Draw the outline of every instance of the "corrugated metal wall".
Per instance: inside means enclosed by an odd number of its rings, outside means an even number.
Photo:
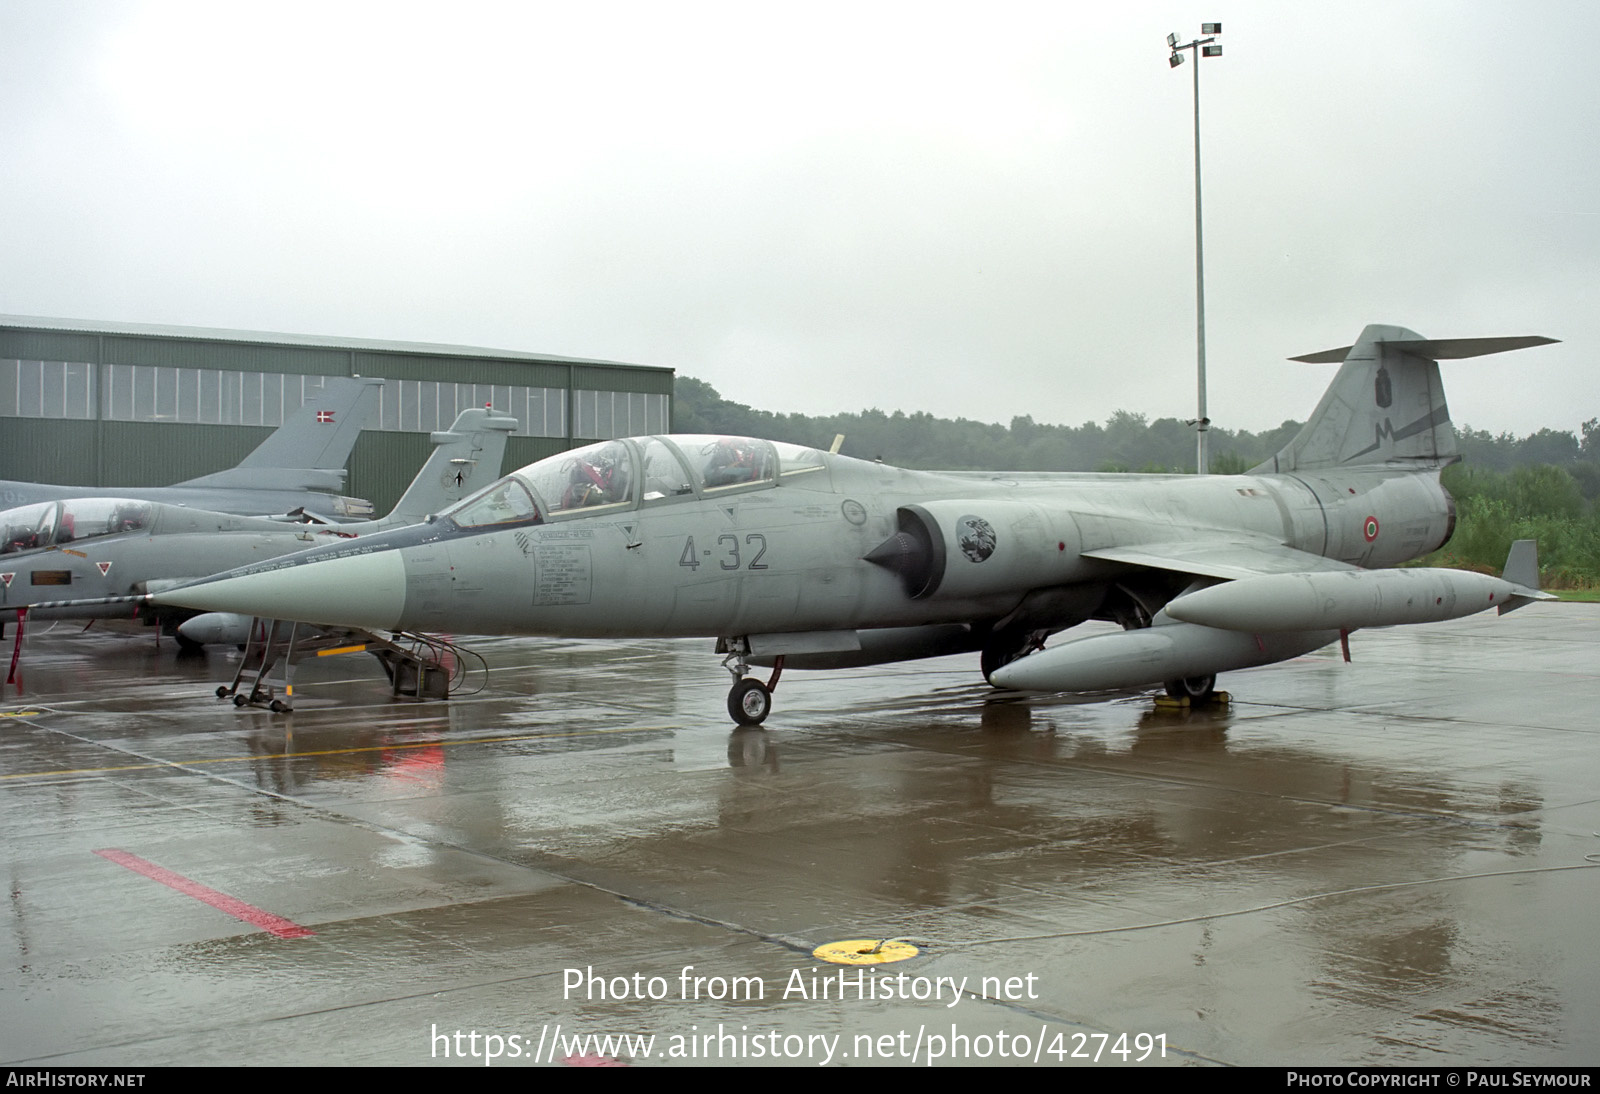
[[[41,360],[84,361],[99,361],[99,336],[91,334],[6,328],[0,328],[0,357]]]
[[[99,469],[96,422],[90,421],[7,417],[0,419],[0,478],[27,482],[98,483]]]
[[[94,483],[67,479],[41,481],[62,481],[78,485],[131,486],[172,484],[233,466],[274,431],[270,427],[105,421],[98,423],[74,423],[100,426],[101,436]]]
[[[176,340],[106,335],[104,339],[103,357],[95,359],[103,363],[218,369],[236,371],[260,371],[307,375],[349,375],[350,351],[340,349],[237,343],[212,340]]]

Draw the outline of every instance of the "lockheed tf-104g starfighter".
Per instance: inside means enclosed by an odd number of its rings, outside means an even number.
[[[977,650],[985,676],[1003,688],[1085,691],[1159,685],[1194,699],[1213,694],[1216,673],[1294,658],[1360,627],[1448,619],[1540,598],[1533,551],[1515,550],[1505,579],[1447,569],[1388,569],[1440,547],[1453,531],[1454,506],[1438,475],[1458,455],[1436,362],[1549,343],[1540,337],[1431,340],[1398,326],[1368,326],[1355,345],[1296,359],[1343,364],[1304,429],[1273,459],[1242,476],[937,473],[912,471],[747,437],[665,436],[602,442],[529,465],[426,523],[307,551],[159,594],[157,603],[370,630],[606,637],[713,637],[734,680],[727,706],[738,723],[762,722],[782,668],[829,668]],[[1045,637],[1091,619],[1116,621],[1126,629],[1040,649]],[[774,667],[768,681],[745,675],[754,663]]]

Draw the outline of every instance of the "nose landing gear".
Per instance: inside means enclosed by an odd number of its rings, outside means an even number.
[[[771,711],[773,693],[783,670],[784,658],[781,654],[774,659],[773,672],[766,682],[745,675],[749,668],[747,645],[741,640],[728,640],[732,650],[721,663],[735,679],[727,698],[727,710],[737,724],[748,726],[760,725]]]

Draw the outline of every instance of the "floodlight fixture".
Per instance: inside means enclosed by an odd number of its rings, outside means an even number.
[[[1208,474],[1208,457],[1207,434],[1210,422],[1207,412],[1207,391],[1205,345],[1205,313],[1203,267],[1203,226],[1201,192],[1201,173],[1199,93],[1199,59],[1222,56],[1222,47],[1214,39],[1222,30],[1220,23],[1202,23],[1202,38],[1180,44],[1175,33],[1168,36],[1169,68],[1176,68],[1184,62],[1184,51],[1194,51],[1194,128],[1195,198],[1197,366],[1198,416],[1191,421],[1197,432],[1197,474]]]

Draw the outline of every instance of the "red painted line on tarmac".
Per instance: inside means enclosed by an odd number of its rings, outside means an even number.
[[[113,849],[103,849],[92,852],[97,855],[212,906],[232,916],[281,938],[300,938],[313,936],[315,932],[201,884],[125,851]]]

